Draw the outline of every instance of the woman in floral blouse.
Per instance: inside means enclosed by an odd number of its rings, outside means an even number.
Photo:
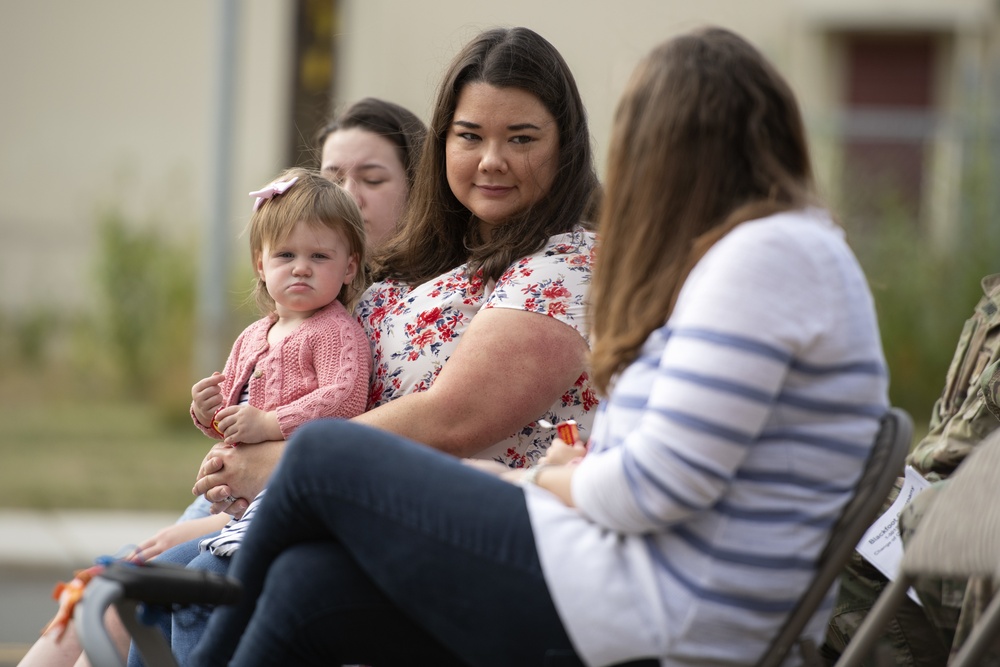
[[[583,311],[595,238],[584,223],[597,200],[598,187],[584,107],[569,67],[551,44],[527,28],[489,30],[476,37],[455,57],[442,83],[400,233],[374,256],[374,282],[355,310],[372,341],[374,360],[368,411],[355,421],[398,434],[458,456],[493,459],[514,467],[529,466],[541,457],[553,434],[537,423],[575,419],[586,438],[597,401],[584,367],[588,325]],[[205,492],[217,510],[238,513],[264,484],[286,444],[281,442],[234,449],[216,448],[206,457],[194,492]],[[230,495],[239,499],[232,507],[224,500]]]
[[[420,442],[455,456],[488,459],[516,468],[531,466],[542,457],[554,434],[540,426],[539,419],[553,423],[573,419],[586,437],[598,403],[584,366],[588,349],[585,298],[590,279],[595,236],[584,223],[597,203],[599,190],[582,99],[566,63],[550,43],[526,28],[488,30],[475,38],[455,57],[441,86],[400,231],[376,251],[372,265],[374,281],[355,310],[371,340],[374,359],[368,411],[352,420]],[[238,515],[265,484],[286,445],[279,442],[236,448],[216,447],[206,458],[194,490],[215,503],[213,509]],[[174,652],[184,656],[204,630],[198,623],[179,629],[174,623]]]

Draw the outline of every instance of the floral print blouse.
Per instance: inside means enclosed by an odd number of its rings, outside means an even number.
[[[553,317],[572,327],[586,339],[589,329],[585,314],[585,296],[590,280],[595,238],[593,233],[578,228],[571,232],[553,236],[541,250],[512,264],[495,284],[483,286],[481,276],[467,277],[465,264],[412,289],[406,284],[391,280],[374,283],[363,295],[355,311],[372,344],[373,362],[368,408],[374,408],[401,396],[428,389],[454,350],[461,336],[481,308],[508,308],[537,313]],[[503,441],[478,454],[477,458],[493,459],[514,467],[530,466],[540,458],[555,434],[532,421]],[[588,437],[598,399],[585,372],[545,413],[537,416],[554,424],[571,418],[577,422],[584,440]]]

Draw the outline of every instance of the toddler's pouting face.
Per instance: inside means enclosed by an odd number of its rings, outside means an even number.
[[[309,315],[336,300],[343,286],[351,282],[358,270],[357,256],[353,254],[343,233],[321,225],[298,221],[286,239],[274,245],[266,244],[257,262],[257,270],[275,304],[279,316],[286,314]]]

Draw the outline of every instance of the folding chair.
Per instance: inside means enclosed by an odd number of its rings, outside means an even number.
[[[865,532],[877,516],[896,479],[901,472],[911,444],[913,425],[910,416],[901,408],[891,408],[884,417],[864,471],[856,487],[856,491],[844,509],[820,557],[816,575],[764,655],[757,663],[757,667],[779,667],[796,644],[804,665],[823,665],[814,642],[800,634],[822,603],[828,592],[841,573],[851,554]]]
[[[883,592],[835,667],[858,666],[869,654],[892,615],[917,577],[923,575],[964,578],[979,576],[997,579],[1000,574],[1000,487],[997,483],[1000,472],[1000,431],[995,431],[977,445],[937,494],[905,548],[899,575]],[[1000,596],[995,596],[959,652],[949,663],[951,667],[966,667],[980,664],[985,652],[1000,640],[996,631],[1000,624]]]
[[[74,612],[74,622],[79,626],[78,634],[86,655],[94,667],[126,667],[104,625],[105,611],[113,605],[147,665],[151,667],[177,667],[176,660],[159,628],[148,625],[137,618],[140,604],[161,606],[167,608],[195,604],[232,604],[238,600],[242,587],[237,580],[207,571],[189,570],[177,565],[151,563],[141,566],[118,562],[110,565],[90,582]]]

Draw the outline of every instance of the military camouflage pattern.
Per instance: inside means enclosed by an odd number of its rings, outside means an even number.
[[[1000,273],[982,279],[983,296],[964,325],[946,377],[943,392],[933,406],[928,433],[912,450],[906,461],[932,482],[943,483],[980,441],[1000,425],[1000,332]],[[924,606],[918,606],[908,597],[885,632],[885,643],[896,665],[909,667],[946,665],[949,653],[955,653],[992,596],[992,588],[986,580],[920,579],[914,586]],[[855,552],[841,578],[841,588],[822,652],[828,663],[832,664],[849,641],[887,583],[885,577]],[[901,513],[900,526],[904,545],[935,496],[936,484],[915,498]],[[883,507],[887,508],[895,498],[901,485],[901,479]],[[995,658],[990,664],[1000,664]]]
[[[973,316],[965,323],[946,377],[943,393],[933,406],[928,433],[909,455],[907,462],[931,481],[937,481],[948,477],[976,444],[1000,425],[1000,421],[990,410],[990,406],[999,412],[997,401],[1000,390],[1000,378],[995,373],[1000,356],[1000,274],[993,274],[982,279],[984,295],[977,304]],[[989,366],[994,373],[987,376],[983,371]]]
[[[888,585],[888,579],[854,550],[841,577],[840,588],[825,640],[820,652],[827,665],[833,665],[867,616],[877,598]],[[893,618],[883,631],[880,646],[876,648],[878,660],[873,659],[871,664],[880,666],[892,664],[902,667],[945,666],[948,655],[948,645],[920,606],[907,597],[898,608]],[[883,505],[883,512],[894,502],[902,486],[902,480],[900,476]]]
[[[976,577],[971,579],[923,578],[917,581],[914,587],[920,597],[926,615],[950,647],[950,658],[954,656],[971,631],[973,625],[982,615],[993,594],[994,589],[991,580]],[[945,480],[936,483],[916,497],[900,514],[900,530],[904,545],[911,537],[925,514],[932,505],[937,494],[949,481]],[[981,665],[1000,665],[1000,654],[994,653],[985,657]]]

